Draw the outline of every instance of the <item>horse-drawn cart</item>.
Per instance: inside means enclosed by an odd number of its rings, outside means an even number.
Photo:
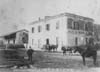
[[[5,65],[5,67],[12,67],[16,65],[16,66],[20,67],[22,65],[27,65],[27,67],[29,67],[29,63],[31,63],[26,59],[24,58],[28,55],[26,55],[26,50],[24,46],[25,45],[19,44],[21,45],[16,44],[18,45],[12,44],[8,44],[10,45],[6,45],[0,46],[1,50],[0,48],[0,65],[3,66]]]

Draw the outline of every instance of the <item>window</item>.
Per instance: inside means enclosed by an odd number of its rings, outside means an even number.
[[[88,24],[86,22],[85,26],[85,30],[88,31]]]
[[[32,39],[32,46],[34,43],[34,39]]]
[[[75,40],[75,44],[77,47],[78,43],[78,38],[76,36]]]
[[[14,45],[15,43],[15,38],[13,41]]]
[[[59,21],[57,21],[56,24],[56,29],[59,29]]]
[[[79,25],[79,30],[84,30],[84,24],[85,26],[84,21],[80,20],[78,21]]]
[[[93,26],[92,22],[87,22],[87,29],[86,27],[87,31],[93,31]]]
[[[68,24],[67,28],[72,29],[73,28],[72,23],[73,25],[73,19],[69,18],[68,18],[67,23]]]
[[[78,30],[79,30],[79,24],[76,20],[74,23],[74,25],[73,29]]]
[[[77,26],[76,29],[79,30],[79,22],[78,21],[76,22]]]
[[[46,24],[46,30],[50,31],[48,30],[50,30],[50,25],[48,24]]]
[[[88,42],[88,38],[86,38],[86,45]]]
[[[32,33],[34,33],[34,27],[32,27]]]
[[[38,39],[38,48],[40,48],[40,39]]]
[[[41,26],[38,26],[38,32],[41,32]]]
[[[60,44],[59,43],[59,39],[60,38],[56,37],[56,45]]]
[[[92,22],[87,22],[85,25],[85,30],[88,31],[93,31],[93,26]]]

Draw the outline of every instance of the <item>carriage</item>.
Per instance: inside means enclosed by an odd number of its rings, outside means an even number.
[[[24,59],[27,55],[26,54],[26,50],[23,44],[9,44],[5,45],[1,45],[0,48],[0,63],[1,65],[10,66],[8,67],[13,66],[16,64],[22,63],[19,61],[23,60],[24,60]]]

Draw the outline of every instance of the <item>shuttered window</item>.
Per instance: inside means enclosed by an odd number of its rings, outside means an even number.
[[[50,24],[46,24],[46,30],[48,30],[49,32],[50,28]]]
[[[34,27],[32,27],[32,33],[34,33]]]

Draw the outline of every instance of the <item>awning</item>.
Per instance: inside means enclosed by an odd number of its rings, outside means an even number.
[[[10,39],[15,39],[16,37],[16,33],[14,33],[10,34],[3,37],[7,40]]]

